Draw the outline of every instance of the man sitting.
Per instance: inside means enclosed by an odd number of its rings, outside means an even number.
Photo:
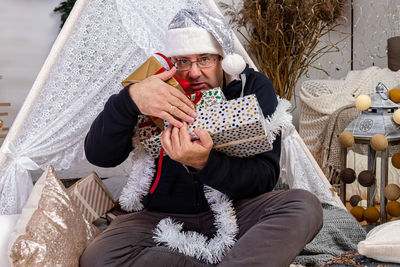
[[[143,200],[144,210],[117,217],[106,230],[95,239],[85,251],[80,260],[81,266],[205,266],[210,264],[155,244],[153,231],[161,219],[169,217],[184,224],[184,229],[198,232],[212,238],[216,230],[215,219],[203,191],[203,186],[207,185],[229,196],[233,201],[239,230],[236,243],[226,254],[218,266],[288,266],[308,242],[312,240],[322,227],[322,209],[319,200],[312,194],[303,190],[272,191],[279,177],[280,168],[279,164],[281,145],[279,135],[275,141],[272,150],[246,158],[230,157],[213,149],[213,141],[206,131],[196,128],[195,133],[200,139],[191,142],[188,132],[187,123],[192,123],[197,115],[191,102],[178,90],[164,82],[174,75],[189,82],[191,93],[220,87],[228,100],[240,97],[242,90],[244,95],[255,94],[265,117],[274,113],[278,102],[273,86],[266,76],[246,66],[239,55],[234,54],[232,35],[227,24],[221,16],[211,12],[187,10],[181,10],[170,23],[166,43],[166,52],[175,67],[169,70],[128,86],[118,94],[110,97],[103,110],[94,121],[85,140],[85,150],[87,158],[91,163],[103,167],[113,167],[123,162],[132,150],[132,138],[140,114],[158,117],[168,121],[171,125],[162,133],[161,142],[168,156],[164,158],[159,184],[153,194],[147,194]],[[243,74],[241,80],[231,79],[238,74]]]

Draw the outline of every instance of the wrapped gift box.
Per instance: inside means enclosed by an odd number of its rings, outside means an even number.
[[[144,147],[146,151],[150,153],[153,158],[158,158],[160,154],[161,144],[160,137],[161,131],[155,124],[151,123],[151,120],[149,116],[140,115],[138,118],[139,134],[139,139],[141,143]],[[227,101],[220,87],[211,89],[202,92],[200,100],[196,104],[196,111],[204,107]],[[196,93],[191,95],[191,100],[195,101],[196,97]]]
[[[160,60],[165,60],[161,57],[157,55],[149,57],[136,71],[135,71],[126,78],[121,84],[125,87],[132,83],[136,83],[141,81],[155,74],[165,71],[166,69],[160,62]],[[173,77],[166,82],[170,85],[178,89],[185,94],[184,90],[176,78]],[[155,119],[155,124],[161,129],[163,130],[164,124],[162,119]]]
[[[268,141],[264,116],[256,98],[255,95],[249,95],[244,97],[231,100],[210,106],[203,107],[197,111],[198,115],[193,124],[189,124],[189,132],[194,140],[197,136],[193,133],[195,128],[200,128],[209,132],[213,140],[215,149],[225,153],[230,156],[245,157],[251,156],[263,152],[268,151],[272,149],[272,144]]]
[[[226,99],[221,89],[222,88],[216,87],[218,88],[213,88],[202,92],[202,96],[195,106],[197,111],[198,110],[207,106],[210,106],[226,101]],[[191,96],[191,100],[195,102],[196,94],[192,94]]]
[[[91,223],[110,210],[114,207],[115,203],[111,194],[96,173],[94,171],[88,175],[82,178],[77,182],[67,189],[68,193],[79,208],[82,212],[87,221]]]
[[[160,155],[161,143],[160,139],[161,131],[153,122],[150,118],[149,116],[141,115],[139,115],[138,119],[139,135],[139,139],[145,150],[154,158],[158,158]],[[164,151],[164,155],[166,155],[165,153]]]

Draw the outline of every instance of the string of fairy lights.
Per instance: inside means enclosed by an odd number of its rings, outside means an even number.
[[[336,32],[329,35],[322,42],[326,45],[338,46],[338,51],[333,53],[329,53],[323,56],[318,60],[317,65],[327,71],[328,75],[321,72],[312,72],[311,78],[342,78],[351,70],[361,70],[373,66],[377,66],[383,68],[387,68],[387,39],[396,36],[400,36],[400,0],[352,0],[347,4],[342,26],[338,28]],[[336,44],[339,40],[343,40],[340,43]]]

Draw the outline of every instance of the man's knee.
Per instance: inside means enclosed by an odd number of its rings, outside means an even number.
[[[104,258],[105,254],[100,250],[102,249],[96,242],[92,242],[84,251],[80,258],[80,265],[81,267],[90,266],[104,266],[104,262],[105,260]]]
[[[321,202],[319,200],[315,195],[306,190],[300,189],[292,189],[290,193],[290,198],[291,202],[295,209],[300,212],[296,213],[299,225],[302,225],[310,231],[315,233],[314,236],[319,232],[323,225],[323,214]]]
[[[144,248],[134,244],[135,243],[130,244],[127,242],[120,243],[117,239],[109,238],[105,238],[101,236],[92,241],[89,245],[85,250],[80,258],[80,267],[113,266],[122,266],[121,262],[122,263],[127,263],[137,256]],[[124,266],[129,266],[128,264]]]

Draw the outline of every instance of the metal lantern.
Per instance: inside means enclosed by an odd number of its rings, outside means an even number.
[[[388,140],[395,139],[400,139],[400,131],[398,130],[398,126],[393,120],[393,114],[400,106],[389,99],[386,93],[387,89],[383,83],[379,82],[376,88],[376,92],[371,98],[371,105],[368,110],[362,111],[361,116],[355,119],[343,130],[352,133],[355,139],[370,140],[374,134],[380,134],[385,135]]]
[[[380,217],[381,223],[386,222],[386,214],[385,210],[386,204],[386,200],[384,196],[384,189],[388,182],[388,167],[389,149],[391,145],[398,144],[400,143],[400,131],[398,126],[393,120],[393,114],[400,106],[389,99],[388,94],[388,90],[384,84],[379,82],[376,88],[376,92],[371,98],[371,105],[368,110],[362,111],[361,115],[352,121],[344,130],[350,132],[354,137],[354,142],[360,144],[364,144],[368,145],[368,170],[373,172],[373,173],[376,178],[376,165],[375,161],[376,157],[376,151],[371,147],[370,142],[371,138],[376,134],[381,134],[385,136],[389,144],[385,150],[381,154],[381,179],[380,183],[381,187],[380,192]],[[374,193],[376,189],[376,181],[373,185],[367,188],[367,206],[375,206],[375,198]],[[342,148],[342,165],[344,169],[346,166],[347,148]],[[346,188],[344,183],[341,183],[341,197],[344,204],[346,200]]]

